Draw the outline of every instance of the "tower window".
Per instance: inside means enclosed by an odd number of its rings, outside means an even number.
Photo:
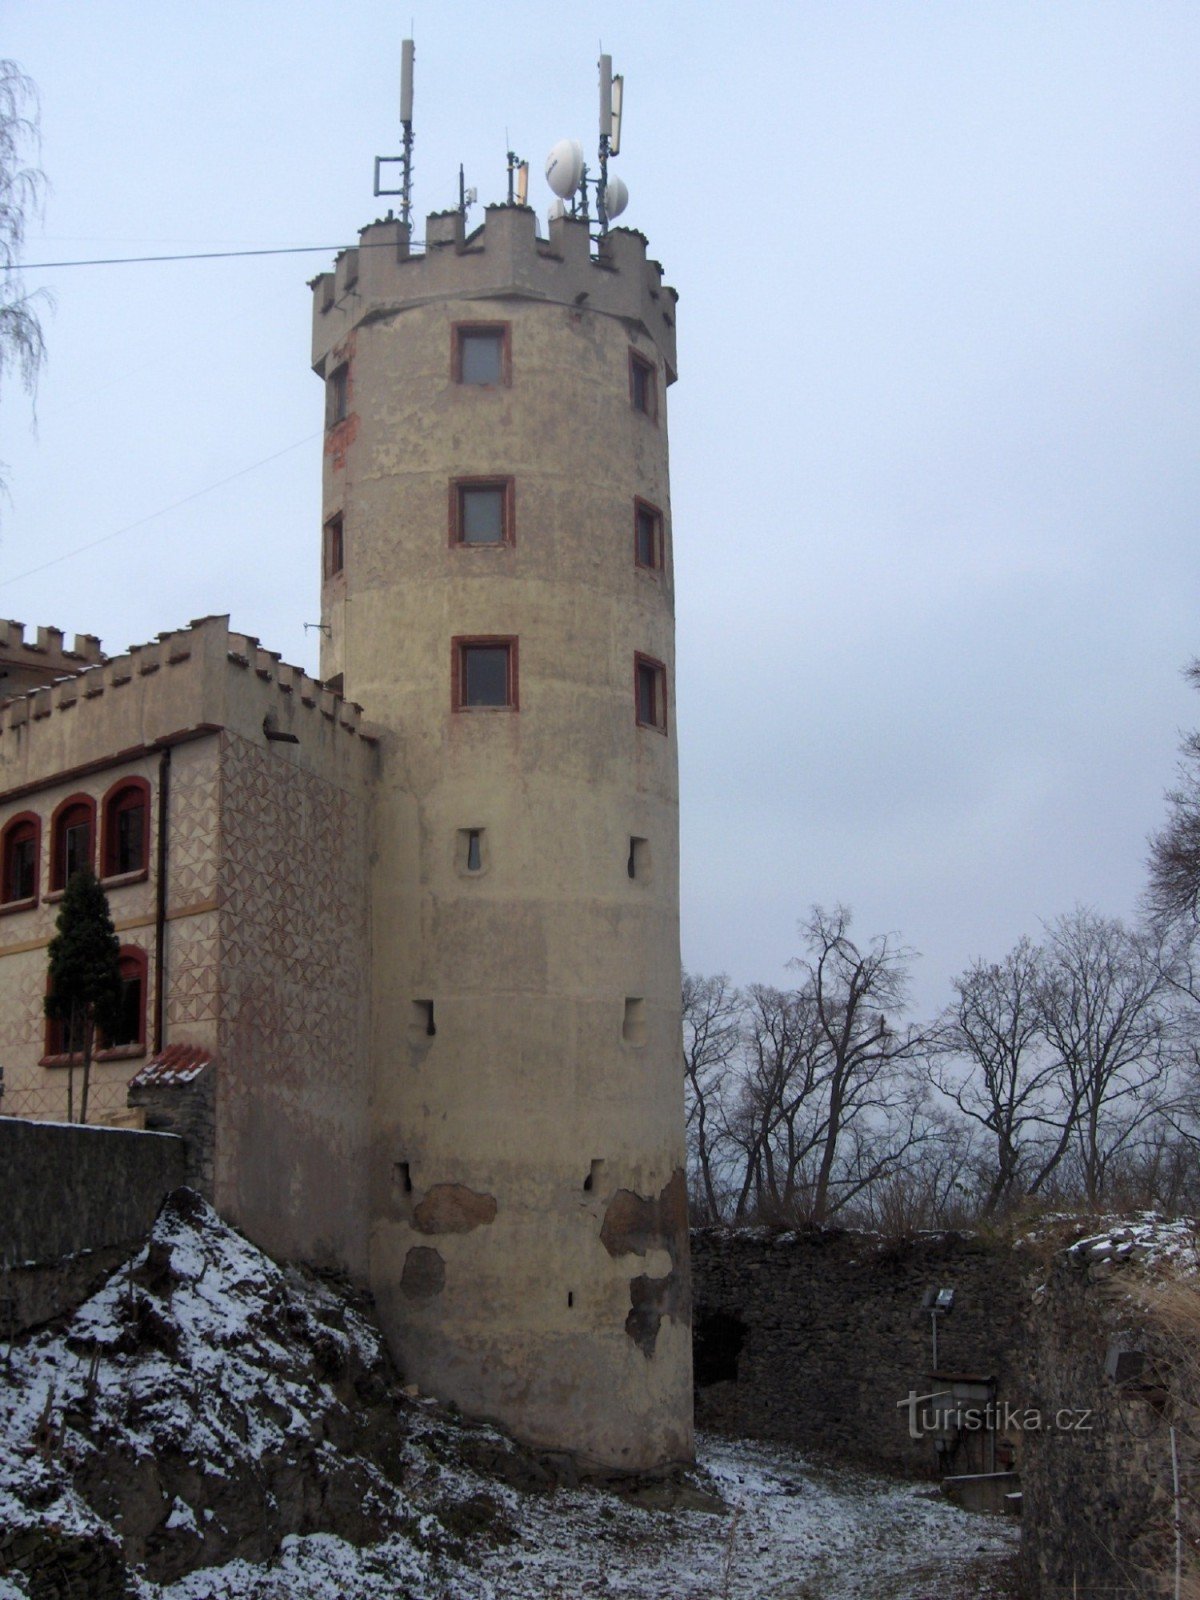
[[[349,414],[349,365],[344,363],[333,371],[327,381],[327,406],[326,427],[332,428],[346,419]]]
[[[484,637],[480,638],[457,638],[452,641],[452,702],[454,710],[518,710],[518,640],[514,637]]]
[[[510,325],[506,323],[482,324],[456,324],[453,329],[452,362],[453,382],[460,384],[487,387],[511,384]]]
[[[143,778],[122,782],[110,790],[103,803],[102,824],[102,874],[106,878],[138,873],[143,875],[147,871],[149,855],[149,786]]]
[[[664,563],[663,550],[663,523],[662,512],[652,505],[639,499],[635,503],[635,562],[638,567],[657,571],[662,569]]]
[[[325,574],[327,578],[335,576],[344,570],[344,522],[340,513],[326,521],[324,530]]]
[[[657,420],[657,376],[654,364],[631,348],[629,358],[631,404],[634,410],[643,413],[652,420]]]
[[[639,997],[628,997],[625,1001],[622,1035],[624,1042],[636,1045],[644,1044],[646,1036],[645,1005],[644,999]]]
[[[649,841],[643,837],[631,836],[629,842],[629,849],[627,861],[627,875],[632,880],[644,880],[649,877],[650,863]]]
[[[514,543],[514,484],[511,478],[491,479],[455,479],[451,486],[450,517],[452,543],[474,546],[498,546]]]
[[[636,720],[639,726],[652,727],[665,734],[667,730],[666,668],[664,664],[638,653],[635,657],[635,690]]]
[[[5,905],[14,905],[35,900],[37,896],[38,862],[40,839],[40,820],[32,813],[26,813],[12,819],[6,827],[3,837],[2,900]]]
[[[94,854],[95,802],[88,796],[75,796],[64,802],[56,811],[52,820],[51,867],[51,892],[63,890],[74,872],[85,866],[92,867]]]
[[[479,827],[457,829],[455,852],[455,864],[457,872],[461,875],[477,875],[484,872],[488,864],[485,835],[486,830]]]
[[[413,1034],[431,1037],[437,1035],[434,1017],[434,1002],[430,999],[418,999],[411,1002],[410,1019],[410,1027]]]

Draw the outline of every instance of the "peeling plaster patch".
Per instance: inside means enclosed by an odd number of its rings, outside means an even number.
[[[401,1290],[408,1297],[414,1299],[429,1299],[441,1292],[445,1283],[445,1262],[438,1251],[430,1247],[411,1247],[407,1253],[401,1279]]]
[[[689,1322],[689,1298],[684,1277],[675,1271],[665,1278],[636,1277],[630,1281],[631,1308],[625,1322],[625,1331],[649,1360],[653,1355],[662,1318],[668,1316],[677,1321]]]
[[[677,1169],[659,1195],[649,1200],[626,1188],[616,1191],[606,1210],[600,1238],[610,1255],[614,1257],[629,1253],[645,1256],[648,1249],[666,1248],[673,1262],[678,1262],[687,1242],[687,1205],[686,1182],[682,1169]]]
[[[489,1224],[494,1220],[497,1210],[496,1200],[492,1195],[478,1193],[461,1184],[441,1184],[432,1186],[413,1213],[413,1223],[417,1230],[426,1234],[471,1232],[476,1227]]]

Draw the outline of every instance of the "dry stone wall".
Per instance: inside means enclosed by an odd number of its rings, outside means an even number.
[[[1026,1264],[1009,1246],[962,1234],[931,1234],[892,1244],[864,1234],[835,1231],[778,1234],[702,1229],[692,1235],[697,1427],[781,1440],[921,1475],[935,1475],[943,1469],[929,1439],[911,1439],[904,1397],[929,1392],[932,1361],[930,1314],[921,1307],[928,1288],[954,1288],[955,1308],[939,1325],[939,1371],[996,1377],[998,1399],[1016,1401],[1024,1394],[1021,1312]],[[976,1463],[950,1462],[950,1470],[965,1470]]]
[[[1022,1555],[1026,1585],[1032,1596],[1078,1595],[1081,1600],[1145,1600],[1174,1590],[1175,1504],[1171,1433],[1174,1427],[1182,1512],[1185,1572],[1194,1584],[1200,1462],[1196,1370],[1200,1360],[1200,1293],[1195,1283],[1196,1250],[1190,1226],[1176,1223],[1125,1226],[1056,1254],[1031,1304],[1031,1405],[1042,1426],[1026,1438],[1022,1476],[1024,1497]]]

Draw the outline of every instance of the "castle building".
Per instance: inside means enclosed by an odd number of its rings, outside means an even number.
[[[138,1117],[199,1076],[210,1085],[212,1150],[197,1166],[219,1209],[272,1252],[337,1265],[370,1284],[398,1361],[422,1390],[596,1466],[636,1470],[691,1456],[690,1335],[679,1028],[677,764],[673,712],[673,586],[665,391],[675,376],[675,299],[637,233],[613,228],[592,248],[587,223],[561,216],[540,240],[530,209],[508,204],[468,235],[459,211],[430,217],[421,254],[398,221],[377,222],[314,283],[314,367],[326,385],[320,683],[212,617],[110,661],[89,637],[67,652],[51,630],[29,646],[15,623],[0,638],[9,699],[0,710],[0,1043],[6,1115],[63,1117],[71,1043],[41,1015],[56,902],[73,866],[90,860],[104,880],[121,943],[126,1006],[93,1071],[98,1118]]]

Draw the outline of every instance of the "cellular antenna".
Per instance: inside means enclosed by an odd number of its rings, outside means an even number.
[[[406,229],[411,229],[411,196],[413,136],[413,69],[415,52],[413,39],[402,40],[400,95],[400,118],[403,135],[403,154],[395,157],[375,157],[374,196],[398,196],[400,200],[401,219]],[[385,188],[380,184],[382,166],[397,164],[401,166],[401,188]]]
[[[628,203],[628,189],[620,178],[608,178],[608,161],[619,152],[623,95],[623,76],[613,76],[611,56],[602,53],[599,59],[599,176],[590,179],[581,144],[576,140],[562,139],[552,148],[546,160],[545,173],[548,184],[558,199],[551,209],[551,221],[566,214],[569,201],[571,216],[589,222],[588,181],[594,186],[600,237],[606,233],[610,222],[624,211]]]
[[[628,191],[621,179],[608,180],[608,161],[619,153],[623,94],[623,75],[613,75],[611,55],[602,53],[599,59],[599,177],[596,187],[597,213],[601,235],[606,232],[610,221],[621,214],[628,202]]]

